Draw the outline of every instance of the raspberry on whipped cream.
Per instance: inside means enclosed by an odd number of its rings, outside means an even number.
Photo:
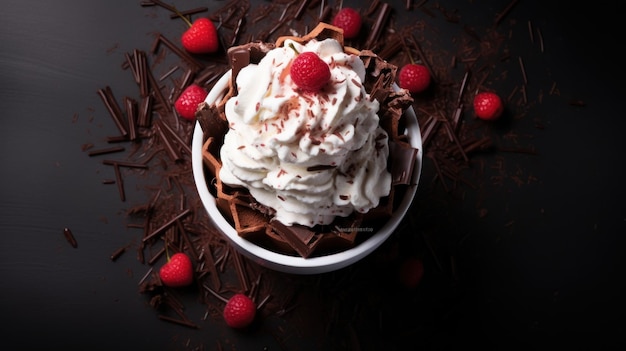
[[[258,202],[274,210],[276,219],[286,225],[298,224],[310,227],[321,224],[330,224],[337,217],[346,217],[355,211],[364,213],[378,206],[380,199],[390,193],[391,175],[387,169],[389,150],[387,132],[379,126],[379,101],[370,97],[363,84],[366,72],[363,61],[356,55],[346,53],[341,43],[334,39],[311,40],[303,44],[287,39],[283,46],[270,50],[258,64],[251,64],[241,69],[236,78],[237,93],[226,101],[225,112],[229,127],[220,152],[222,165],[218,175],[224,184],[245,187]],[[301,93],[288,75],[290,63],[297,54],[290,46],[293,45],[299,53],[313,51],[330,66],[332,80],[318,93]]]

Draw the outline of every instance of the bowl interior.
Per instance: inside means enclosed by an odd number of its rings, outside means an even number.
[[[239,236],[235,229],[218,210],[215,199],[209,190],[206,180],[202,156],[203,134],[200,124],[196,121],[192,142],[192,165],[193,175],[200,198],[209,216],[216,226],[239,252],[259,264],[268,268],[288,273],[303,274],[312,274],[328,272],[345,267],[361,259],[370,253],[386,240],[397,227],[409,208],[415,195],[421,172],[422,162],[422,142],[420,130],[414,110],[410,107],[405,113],[406,123],[406,133],[411,145],[418,150],[413,176],[412,184],[407,190],[398,207],[386,223],[370,237],[354,247],[337,253],[321,256],[306,258],[278,253],[259,246]],[[232,71],[228,71],[214,86],[205,101],[210,104],[220,100],[226,92]]]

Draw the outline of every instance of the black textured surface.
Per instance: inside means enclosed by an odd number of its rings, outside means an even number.
[[[288,287],[299,286],[301,301],[313,301],[283,315],[265,316],[251,332],[234,332],[216,320],[201,321],[204,310],[199,307],[188,312],[202,326],[198,331],[159,320],[136,284],[146,270],[130,253],[113,263],[109,258],[114,250],[138,239],[136,230],[127,228],[124,213],[134,196],[143,196],[141,180],[126,183],[131,201],[122,203],[114,185],[101,184],[103,179],[115,177],[110,168],[87,156],[80,145],[102,141],[105,136],[115,134],[115,127],[95,91],[111,84],[117,96],[136,95],[137,87],[121,65],[125,53],[137,48],[149,50],[152,32],[159,30],[174,37],[183,24],[171,20],[165,11],[140,6],[138,1],[64,1],[46,2],[6,0],[0,12],[0,154],[2,177],[0,184],[0,303],[3,321],[2,343],[20,349],[42,346],[104,350],[137,349],[145,350],[204,349],[262,350],[335,348],[394,349],[409,341],[418,349],[454,349],[472,347],[507,350],[555,348],[606,349],[624,342],[624,252],[626,241],[626,173],[624,166],[626,120],[624,114],[623,62],[617,9],[596,3],[563,6],[520,0],[504,20],[512,29],[506,42],[513,54],[505,79],[496,80],[493,86],[506,94],[521,80],[517,57],[523,57],[532,104],[524,117],[501,127],[503,133],[513,131],[537,152],[537,156],[505,152],[484,156],[489,165],[505,162],[507,173],[503,185],[494,185],[493,178],[481,179],[480,189],[467,191],[466,197],[446,196],[436,184],[432,165],[426,162],[416,210],[430,215],[421,217],[424,231],[437,240],[434,249],[420,239],[395,241],[414,244],[413,249],[423,254],[426,270],[422,284],[412,293],[382,286],[387,274],[377,260],[389,247],[349,269],[319,277],[280,277],[274,280]],[[420,20],[432,21],[441,35],[459,33],[462,22],[472,25],[488,23],[509,1],[461,1],[443,5],[450,10],[459,9],[461,25],[429,17],[419,10],[403,11],[404,2],[393,1],[397,24]],[[332,320],[331,333],[311,335],[302,329],[309,315],[315,321]],[[542,54],[524,31],[528,21],[541,30],[546,50]],[[190,1],[176,4],[183,9],[202,5],[214,9],[226,2]],[[62,236],[65,227],[72,229],[79,246],[73,249]],[[510,179],[514,174],[528,181],[520,185]],[[557,83],[558,95],[548,94],[553,82]],[[482,207],[489,210],[486,217],[476,215]],[[585,106],[572,105],[571,101],[583,101]],[[338,318],[321,317],[334,312]],[[186,298],[194,306],[193,294]]]

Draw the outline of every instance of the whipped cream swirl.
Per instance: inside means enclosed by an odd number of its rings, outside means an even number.
[[[329,224],[338,216],[346,217],[354,211],[364,213],[377,206],[381,197],[388,196],[391,186],[391,176],[387,169],[388,147],[388,135],[379,125],[379,102],[370,98],[362,83],[365,77],[365,66],[358,56],[345,53],[340,43],[333,39],[313,40],[303,45],[288,39],[283,46],[270,50],[259,63],[245,66],[236,77],[238,92],[226,102],[225,111],[229,126],[220,154],[222,165],[219,175],[224,184],[246,187],[258,202],[275,210],[275,219],[286,225],[298,224],[309,226]],[[297,54],[291,45],[299,52],[313,51],[330,66],[331,80],[319,93],[301,92],[289,76],[290,64]]]

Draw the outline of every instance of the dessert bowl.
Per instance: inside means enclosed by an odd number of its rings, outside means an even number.
[[[241,254],[260,265],[270,269],[293,274],[315,274],[329,272],[346,267],[365,257],[381,245],[395,230],[410,207],[417,190],[422,164],[422,142],[420,130],[413,107],[409,107],[405,112],[405,133],[411,146],[417,150],[411,183],[403,194],[398,205],[386,222],[366,239],[352,247],[336,253],[322,254],[306,258],[273,251],[260,246],[240,236],[233,225],[224,216],[217,207],[216,199],[211,192],[207,183],[206,170],[203,160],[203,131],[200,123],[196,121],[192,142],[192,167],[194,179],[200,199],[210,218],[217,228],[224,236]],[[222,99],[228,91],[232,71],[228,71],[217,81],[205,100],[206,104],[213,104]],[[394,84],[395,89],[399,88]]]

